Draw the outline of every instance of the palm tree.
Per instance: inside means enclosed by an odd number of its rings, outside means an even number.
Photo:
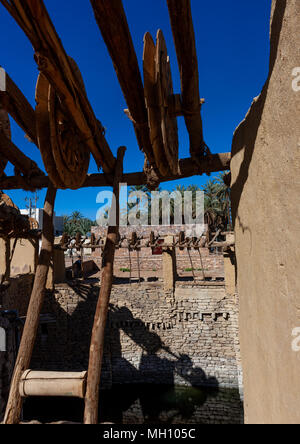
[[[225,178],[227,177],[227,173],[225,171],[224,173],[220,173],[216,179],[217,187],[217,196],[220,202],[223,213],[226,219],[226,229],[229,225],[229,230],[232,231],[231,207],[231,189],[229,185],[225,183]]]

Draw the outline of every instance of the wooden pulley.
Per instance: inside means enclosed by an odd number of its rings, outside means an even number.
[[[155,233],[152,231],[150,234],[150,246],[153,246],[155,243]]]
[[[52,182],[57,188],[64,189],[68,188],[73,189],[77,189],[82,186],[87,176],[90,158],[90,153],[86,143],[65,110],[59,97],[52,86],[44,75],[40,73],[37,84],[36,91],[36,114],[38,143],[46,170]],[[84,92],[85,88],[80,72],[74,60],[69,58],[70,63],[75,74]]]
[[[7,111],[1,107],[1,103],[0,106],[0,132],[3,131],[3,132],[8,139],[11,139],[11,129],[9,117]],[[7,163],[8,163],[6,159],[0,158],[0,177],[2,176],[6,167]]]
[[[144,80],[144,88],[146,104],[147,108],[151,142],[157,167],[162,176],[177,175],[180,173],[179,168],[178,153],[179,149],[177,119],[171,112],[169,106],[170,100],[174,94],[170,64],[166,44],[162,31],[160,29],[157,34],[157,43],[155,45],[150,33],[146,33],[144,39],[144,53],[143,58]]]
[[[185,241],[185,232],[183,231],[182,230],[179,234],[179,246],[181,251],[185,250],[184,249]]]
[[[92,233],[91,236],[91,241],[90,241],[92,246],[95,246],[96,244],[96,237],[94,233]],[[92,252],[95,252],[95,248],[92,248]]]
[[[136,232],[132,232],[130,244],[133,246],[135,246],[137,244],[138,238],[137,234]]]

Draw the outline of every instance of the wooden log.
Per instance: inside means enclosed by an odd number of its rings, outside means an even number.
[[[82,372],[54,372],[40,371],[26,370],[22,375],[19,386],[19,392],[21,397],[24,398],[33,396],[36,397],[70,397],[83,398],[85,397],[87,373],[86,371]]]
[[[230,169],[231,153],[221,153],[219,154],[213,154],[211,157],[203,159],[200,167],[193,159],[189,158],[183,159],[179,162],[181,173],[180,175],[159,178],[161,183],[178,180],[184,178],[210,173],[229,170]],[[85,188],[101,187],[112,186],[112,178],[110,175],[98,174],[92,174],[87,176],[86,180],[82,187]],[[23,181],[18,177],[14,176],[12,177],[8,177],[0,178],[0,189],[8,190],[23,189]],[[147,183],[147,176],[142,172],[123,174],[124,183],[128,183],[128,186],[143,185]],[[40,189],[48,187],[49,183],[49,178],[45,176],[41,176],[37,177],[32,177],[30,181],[31,188]]]
[[[136,54],[122,2],[122,0],[90,0],[94,11],[96,20],[113,62],[116,73],[131,115],[140,149],[144,152],[151,166],[155,164],[148,126],[148,118],[145,105],[143,85]]]
[[[54,205],[57,191],[51,184],[48,189],[45,201],[43,217],[43,226],[42,245],[37,268],[32,292],[29,305],[25,324],[11,384],[8,402],[4,420],[4,424],[19,424],[22,407],[22,399],[19,392],[19,384],[24,371],[29,368],[33,349],[39,324],[41,310],[43,305],[47,276],[53,248],[54,238],[54,229],[53,225]]]
[[[100,382],[106,324],[113,279],[113,270],[116,245],[118,240],[119,226],[119,184],[122,180],[123,170],[123,160],[126,150],[125,146],[118,149],[117,163],[115,173],[113,191],[116,198],[116,226],[109,226],[108,232],[103,254],[103,258],[100,293],[95,315],[90,348],[87,388],[85,401],[84,424],[98,424],[98,418],[99,390]]]
[[[34,110],[26,98],[15,83],[13,81],[7,73],[6,75],[6,91],[0,92],[0,101],[2,105],[6,110],[13,118],[17,124],[21,127],[26,134],[29,139],[37,146],[37,138],[36,129],[35,114]]]
[[[201,159],[206,153],[206,148],[203,138],[203,131],[201,115],[201,103],[199,89],[199,82],[198,63],[193,22],[192,17],[190,0],[167,0],[168,7],[175,44],[181,78],[182,102],[183,111],[187,128],[189,133],[190,141],[190,148],[191,156],[199,163]]]
[[[164,244],[162,244],[163,250],[163,269],[164,291],[173,291],[175,287],[175,284],[177,276],[176,254],[176,250],[172,245],[174,244],[175,240],[174,236],[167,236],[164,240]],[[169,244],[169,247],[165,246]]]
[[[11,130],[9,117],[7,111],[1,107],[1,101],[0,103],[0,133],[3,132],[7,138],[11,140]],[[6,167],[8,162],[6,158],[2,155],[0,159],[0,177],[4,177],[5,175],[4,171]]]
[[[35,57],[39,70],[46,76],[48,80],[55,90],[66,110],[76,126],[83,142],[85,142],[92,153],[98,166],[102,166],[105,173],[110,173],[114,170],[115,164],[115,159],[104,136],[104,128],[95,116],[86,94],[82,89],[59,37],[48,14],[47,10],[42,0],[25,0],[21,2],[16,0],[11,0],[10,3],[5,0],[0,0],[23,30],[31,42],[36,52]]]
[[[35,162],[28,157],[7,137],[3,131],[0,131],[0,153],[9,161],[20,171],[28,178],[30,178],[35,175],[40,177],[45,174],[39,168]]]

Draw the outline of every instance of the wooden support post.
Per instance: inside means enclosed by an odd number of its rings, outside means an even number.
[[[100,385],[101,371],[104,345],[105,331],[110,298],[113,281],[113,271],[115,250],[118,239],[119,229],[119,185],[123,176],[123,161],[126,149],[125,147],[121,147],[118,151],[117,161],[114,180],[113,192],[116,199],[116,226],[109,226],[108,232],[103,254],[103,258],[101,282],[101,286],[95,316],[90,348],[89,365],[88,371],[87,388],[85,401],[84,424],[98,424],[98,418],[99,390]]]
[[[176,255],[176,249],[168,247],[163,249],[163,272],[164,286],[164,290],[167,291],[174,290],[177,276]],[[171,246],[174,242],[174,236],[168,236],[164,239],[164,243]]]
[[[55,199],[57,190],[50,184],[46,197],[43,216],[43,227],[42,246],[36,273],[25,325],[17,358],[14,372],[11,384],[9,397],[4,420],[4,424],[19,424],[22,407],[22,399],[19,393],[19,384],[24,371],[29,368],[33,349],[39,324],[40,314],[44,299],[45,289],[48,271],[52,253],[54,238],[53,220]]]

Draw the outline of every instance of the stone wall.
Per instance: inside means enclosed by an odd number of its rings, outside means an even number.
[[[106,387],[118,383],[156,383],[186,385],[207,385],[229,387],[238,387],[237,351],[238,347],[238,323],[237,302],[234,297],[226,297],[224,284],[189,285],[177,283],[175,292],[164,292],[161,283],[145,284],[114,285],[107,327],[102,381]],[[77,285],[57,285],[54,293],[49,292],[46,299],[43,312],[53,314],[56,322],[42,327],[36,343],[32,366],[35,368],[52,370],[87,370],[90,338],[99,288],[99,285],[78,282]]]
[[[0,309],[1,307],[5,310],[16,310],[19,317],[25,317],[26,315],[34,279],[34,274],[25,274],[23,275],[16,276],[10,279],[10,286],[7,291],[0,294]]]
[[[300,252],[300,218],[299,209],[300,183],[299,179],[300,159],[300,92],[298,75],[300,68],[300,0],[273,0],[272,7],[270,72],[266,83],[259,97],[255,99],[245,119],[238,128],[234,136],[231,161],[233,216],[235,224],[238,292],[240,299],[240,331],[245,393],[245,414],[247,423],[300,423],[300,353],[292,345],[295,329],[300,327],[300,285],[299,274]]]

